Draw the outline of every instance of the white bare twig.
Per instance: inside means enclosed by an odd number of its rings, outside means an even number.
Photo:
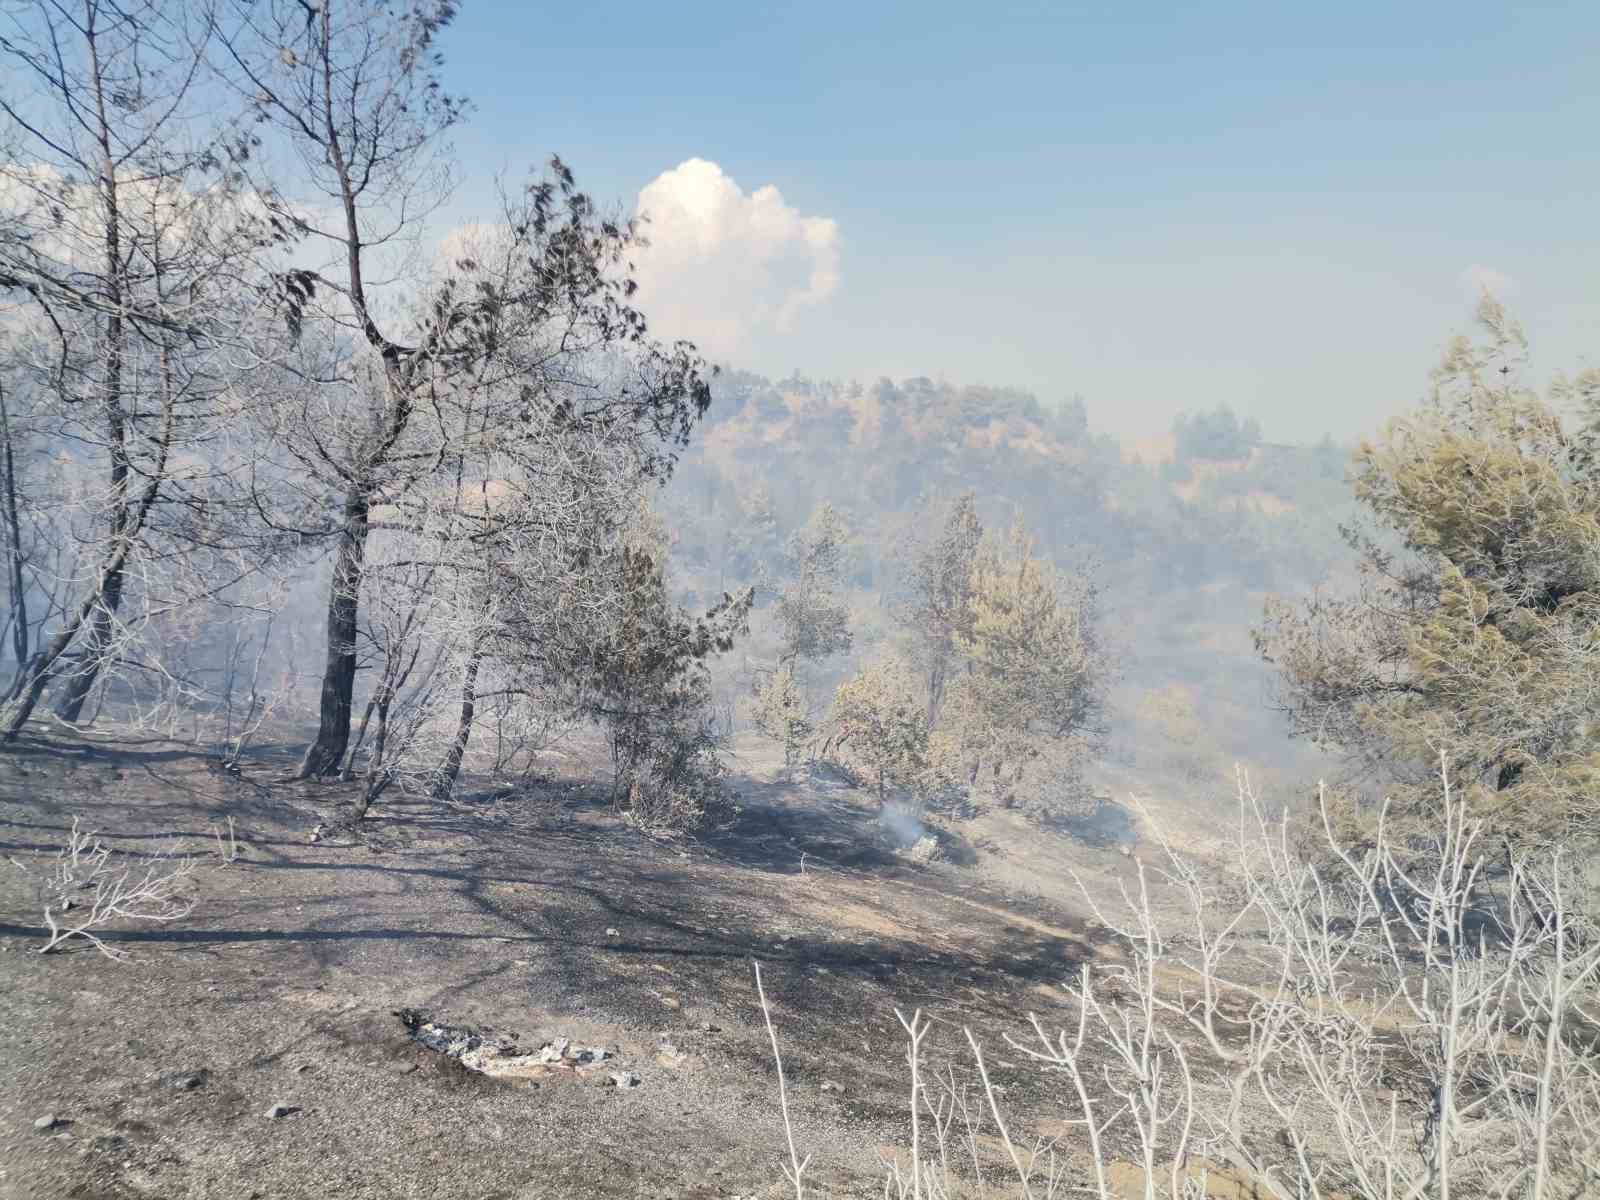
[[[38,952],[50,953],[72,938],[82,938],[107,957],[120,961],[128,957],[127,952],[108,944],[93,931],[117,920],[171,922],[187,916],[197,902],[185,886],[196,868],[193,858],[159,855],[119,867],[113,864],[111,851],[93,833],[82,833],[75,817],[67,843],[57,856],[55,869],[45,884],[47,896],[43,916],[51,936]],[[80,900],[73,893],[87,893]]]
[[[804,1200],[803,1174],[812,1159],[809,1154],[803,1160],[798,1156],[788,1105],[781,1056],[768,1002],[763,987],[759,962],[753,962],[756,985],[764,1020],[771,1044],[778,1078],[780,1104],[789,1154],[789,1163],[783,1165],[784,1174],[794,1189],[795,1200]]]

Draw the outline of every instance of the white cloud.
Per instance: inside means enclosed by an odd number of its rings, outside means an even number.
[[[1463,270],[1460,276],[1461,285],[1474,300],[1485,292],[1500,300],[1505,300],[1514,295],[1518,289],[1517,281],[1495,268],[1479,264],[1472,264]]]
[[[641,305],[659,336],[689,338],[712,357],[724,357],[744,351],[752,340],[770,333],[789,333],[801,311],[826,301],[839,284],[838,224],[830,218],[801,215],[770,183],[748,194],[714,162],[694,157],[658,176],[640,191],[637,208],[650,219],[643,229],[649,244],[634,256]]]
[[[490,260],[502,253],[509,242],[509,228],[502,223],[472,221],[455,227],[446,232],[435,247],[433,268],[444,275],[454,273],[462,260]]]

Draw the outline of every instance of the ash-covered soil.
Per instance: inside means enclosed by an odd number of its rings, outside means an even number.
[[[376,809],[357,835],[340,826],[350,795],[338,784],[281,783],[294,748],[262,753],[235,777],[181,743],[42,732],[0,756],[0,1198],[330,1198],[737,1197],[782,1195],[783,1136],[773,1064],[751,974],[759,959],[779,1031],[797,1140],[818,1195],[882,1195],[880,1156],[907,1140],[904,1040],[894,1009],[932,1014],[931,1071],[949,1062],[970,1079],[962,1026],[980,1038],[1014,1133],[1050,1135],[1061,1126],[1048,1081],[1001,1041],[1063,1008],[1055,986],[1088,957],[1111,952],[1069,897],[1068,866],[1111,888],[1133,868],[1114,843],[1084,846],[1000,813],[946,835],[950,861],[921,865],[897,854],[870,798],[835,780],[794,781],[751,755],[738,785],[744,809],[732,827],[690,839],[651,841],[611,814],[603,786],[559,778],[512,793],[486,789],[449,804],[403,799]],[[119,964],[84,946],[42,957],[37,883],[77,815],[120,853],[175,849],[199,856],[197,908],[174,925],[121,925],[107,940],[132,956]],[[486,1076],[413,1039],[402,1009],[536,1053],[557,1040],[606,1051],[603,1066]],[[231,865],[220,862],[214,833],[231,816],[245,852]],[[1027,896],[1015,885],[1021,863],[1035,885]]]

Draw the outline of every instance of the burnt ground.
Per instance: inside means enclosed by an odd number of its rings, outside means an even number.
[[[1094,848],[999,819],[946,836],[952,861],[920,866],[895,853],[872,800],[839,782],[792,783],[754,763],[738,783],[744,809],[731,827],[690,839],[651,841],[611,814],[603,787],[557,778],[513,793],[470,791],[454,805],[404,799],[377,809],[357,836],[337,828],[349,794],[338,785],[280,782],[293,748],[262,754],[232,777],[190,747],[158,740],[68,737],[55,731],[0,753],[0,1197],[382,1197],[736,1197],[779,1195],[782,1134],[775,1075],[750,968],[759,959],[778,1026],[798,1140],[820,1195],[882,1195],[879,1153],[906,1141],[905,1066],[895,1006],[932,1013],[931,1059],[970,1074],[959,1045],[964,1024],[984,1043],[1015,1132],[1051,1130],[1049,1083],[1000,1040],[1062,1007],[1054,986],[1087,957],[1108,952],[1061,888],[1024,896],[1013,884],[1070,864],[1110,882],[1131,869],[1109,840]],[[201,857],[194,913],[174,925],[127,925],[107,939],[132,957],[118,964],[86,946],[42,957],[35,883],[77,815],[118,851],[148,853],[173,846]],[[411,1041],[396,1012],[417,1008],[443,1022],[494,1027],[534,1047],[553,1035],[607,1048],[641,1083],[626,1090],[563,1076],[532,1085],[485,1078]],[[219,861],[212,830],[231,815],[246,853],[231,865]]]

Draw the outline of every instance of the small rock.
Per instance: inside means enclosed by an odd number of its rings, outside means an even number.
[[[407,1075],[418,1070],[418,1065],[415,1063],[400,1063],[395,1065],[393,1069],[396,1074],[401,1075]]]
[[[712,1034],[721,1032],[721,1027],[711,1022],[707,1021],[701,1023],[700,1028],[702,1033]]]
[[[300,1063],[294,1067],[295,1073],[304,1073],[313,1069],[312,1064],[308,1063]]]
[[[821,1090],[825,1092],[843,1093],[844,1089],[840,1084],[832,1080],[824,1080],[821,1085]]]
[[[620,1089],[628,1089],[639,1086],[641,1081],[638,1075],[631,1072],[613,1072],[608,1077],[611,1085]]]
[[[672,997],[661,997],[661,1003],[667,1008],[673,1010],[681,1009],[681,1001]]]
[[[265,1114],[267,1118],[275,1120],[284,1118],[289,1116],[299,1110],[295,1107],[283,1104],[274,1104]]]
[[[44,1115],[36,1119],[33,1123],[33,1128],[37,1131],[42,1132],[46,1132],[54,1128],[58,1123],[58,1118],[54,1113]]]
[[[176,1083],[177,1087],[182,1090],[193,1090],[202,1086],[204,1082],[204,1077],[200,1074],[191,1074],[179,1078]]]
[[[606,936],[614,938],[620,936],[619,931],[615,928],[608,927],[606,931]]]

